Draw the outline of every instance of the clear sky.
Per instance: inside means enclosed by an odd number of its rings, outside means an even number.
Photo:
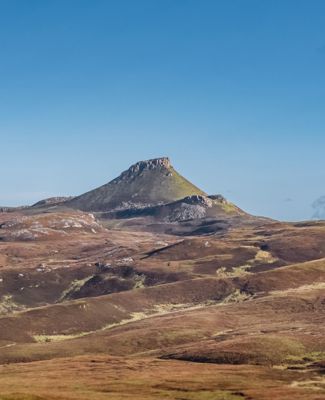
[[[311,203],[325,192],[325,1],[309,0],[210,0],[0,0],[0,205],[13,205],[31,203],[51,195],[76,195],[107,182],[138,160],[168,155],[177,170],[210,194],[221,193],[249,212],[287,220],[308,219],[313,213]]]

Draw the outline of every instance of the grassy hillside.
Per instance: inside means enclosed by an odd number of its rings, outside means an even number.
[[[118,177],[109,183],[75,198],[67,203],[68,206],[79,209],[89,211],[106,211],[122,205],[125,203],[140,204],[154,204],[171,202],[195,194],[204,194],[202,191],[180,175],[170,164],[169,160],[162,158],[140,162],[132,166]]]

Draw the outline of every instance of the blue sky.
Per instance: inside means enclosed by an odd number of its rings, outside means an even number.
[[[256,0],[140,0],[134,1],[118,0],[0,0],[0,168],[0,205],[28,204],[47,196],[79,194],[110,180],[137,160],[169,155],[176,169],[210,194],[221,193],[249,212],[287,220],[308,219],[313,213],[311,203],[325,193],[325,1],[276,0],[267,2]]]

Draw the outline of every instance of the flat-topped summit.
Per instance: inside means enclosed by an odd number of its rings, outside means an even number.
[[[164,168],[168,169],[172,167],[170,160],[168,157],[161,157],[159,158],[152,159],[141,161],[140,161],[132,165],[128,170],[129,171],[136,172],[141,171],[147,169]]]
[[[197,195],[204,195],[204,192],[183,177],[174,169],[168,157],[161,157],[144,161],[140,161],[134,164],[112,181],[100,187],[75,198],[65,203],[67,206],[87,211],[109,211],[116,208],[124,208],[126,204],[137,206],[155,205],[173,202],[188,196]]]
[[[144,171],[148,171],[157,169],[169,171],[172,167],[169,157],[162,157],[160,158],[150,159],[148,160],[140,161],[130,166],[128,170],[124,171],[121,175],[113,180],[112,183],[117,183],[125,180],[134,178],[139,175]]]

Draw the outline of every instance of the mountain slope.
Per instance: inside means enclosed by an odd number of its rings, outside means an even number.
[[[220,195],[207,196],[201,195],[192,195],[173,202],[143,207],[127,207],[106,212],[98,213],[97,217],[104,221],[106,227],[116,227],[135,230],[144,230],[182,236],[196,234],[210,234],[227,230],[232,225],[238,225],[244,223],[252,223],[256,222],[261,223],[268,222],[259,218],[251,216],[240,209]]]
[[[167,222],[179,222],[208,217],[225,217],[225,215],[233,216],[246,215],[245,213],[233,204],[226,200],[223,196],[219,195],[206,196],[202,195],[192,195],[170,203],[155,205],[150,207],[138,208],[126,208],[108,213],[105,216],[108,217],[120,219],[125,218],[131,218],[147,216],[151,216],[159,220]]]
[[[86,211],[107,211],[116,208],[128,208],[135,205],[137,206],[154,205],[175,201],[190,195],[203,195],[204,192],[182,177],[172,166],[168,158],[164,157],[145,161],[141,161],[133,165],[118,177],[110,182],[100,187],[75,198],[70,201],[66,202],[66,206]]]

